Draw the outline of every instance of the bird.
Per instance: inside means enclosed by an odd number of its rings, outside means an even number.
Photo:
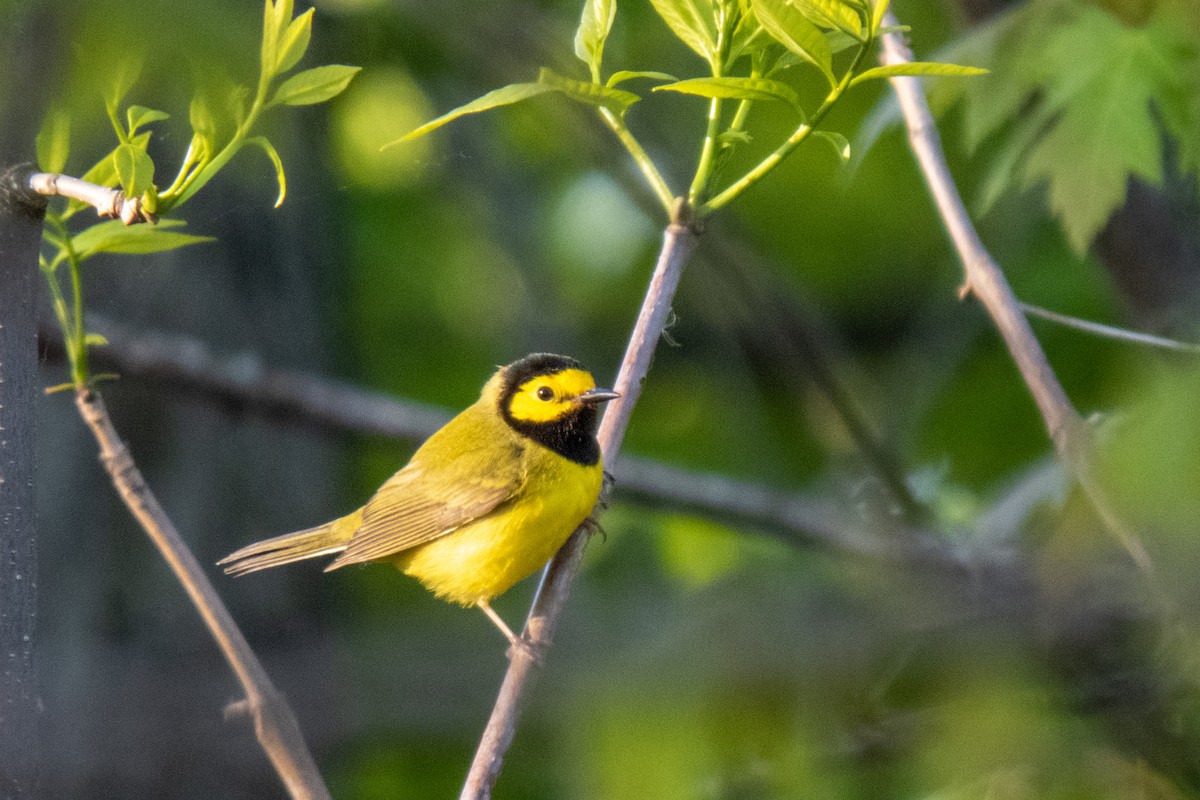
[[[479,607],[515,647],[523,643],[489,603],[547,562],[577,527],[590,520],[605,479],[601,450],[595,434],[600,405],[619,396],[617,392],[597,387],[593,375],[572,357],[536,352],[498,369],[485,384],[478,400],[449,421],[420,446],[406,465],[384,483],[363,506],[344,516],[318,526],[249,544],[217,562],[230,575],[240,575],[316,557],[335,555],[324,571],[366,562],[389,562],[419,581],[437,597],[467,607]]]

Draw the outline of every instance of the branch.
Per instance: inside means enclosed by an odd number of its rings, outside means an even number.
[[[576,530],[547,566],[522,634],[531,647],[511,649],[511,661],[460,796],[461,800],[488,798],[502,768],[504,757],[513,739],[530,685],[535,665],[535,655],[547,651],[565,606],[572,582],[579,569],[587,537],[585,525]],[[607,408],[597,435],[606,465],[615,465],[622,441],[657,344],[670,314],[672,301],[685,265],[698,243],[698,232],[690,226],[690,209],[679,199],[666,230],[658,261],[613,388],[622,395]]]
[[[141,198],[127,198],[121,190],[97,185],[70,176],[52,173],[32,173],[29,178],[29,187],[38,194],[48,196],[62,196],[80,201],[94,208],[100,217],[120,218],[126,225],[157,222],[157,216],[144,208]]]
[[[98,364],[127,378],[137,378],[246,411],[331,431],[376,435],[411,442],[423,441],[451,418],[450,411],[357,388],[314,375],[268,367],[249,352],[220,358],[197,339],[160,333],[134,332],[100,315],[88,314],[87,329],[103,336],[107,342],[92,353]],[[890,552],[890,546],[867,534],[869,522],[834,500],[781,490],[719,474],[703,473],[625,454],[609,469],[614,475],[616,496],[649,505],[710,515],[735,524],[760,529],[794,546],[817,547],[833,552],[870,556]],[[919,550],[936,538],[926,530],[907,530],[897,537],[909,539]],[[63,344],[57,328],[47,328],[42,335],[52,357]]]
[[[1120,518],[1092,471],[1093,438],[1091,428],[1073,407],[1025,318],[1024,312],[1002,272],[982,242],[968,214],[949,171],[938,134],[918,77],[893,77],[889,79],[897,95],[913,149],[941,217],[963,264],[965,277],[961,295],[974,294],[992,318],[1038,408],[1058,456],[1083,489],[1099,516],[1144,571],[1153,571],[1150,558],[1136,534]],[[882,37],[883,46],[880,59],[885,65],[911,62],[912,54],[900,33],[888,33]],[[885,27],[899,28],[899,20],[889,10],[884,19]]]
[[[195,558],[151,492],[112,424],[99,393],[85,387],[76,392],[76,404],[82,417],[92,431],[100,448],[100,458],[123,501],[154,543],[188,594],[243,687],[249,712],[253,718],[258,739],[293,798],[308,800],[328,800],[329,794],[306,746],[295,718],[284,697],[275,688]]]
[[[1106,338],[1155,348],[1193,354],[1200,354],[1200,345],[1131,330],[1116,327],[1055,312],[1041,307],[1022,302],[1019,305],[1026,315],[1030,315],[1065,326]]]
[[[0,173],[0,554],[5,560],[0,585],[0,797],[29,799],[38,795],[40,706],[34,644],[37,601],[37,544],[35,512],[37,359],[36,346],[36,274],[45,199],[29,192],[25,185],[26,167],[15,167]]]

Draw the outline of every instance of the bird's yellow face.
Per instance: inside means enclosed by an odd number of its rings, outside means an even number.
[[[571,368],[550,374],[537,375],[518,385],[508,401],[508,411],[511,418],[519,422],[536,424],[551,423],[562,420],[576,413],[588,401],[579,399],[596,388],[595,380],[587,370]]]
[[[575,360],[561,356],[540,353],[530,355],[501,369],[484,389],[484,402],[495,403],[500,415],[513,430],[569,460],[589,466],[599,464],[600,452],[594,434],[600,404],[617,396],[613,391],[597,389],[592,375]]]

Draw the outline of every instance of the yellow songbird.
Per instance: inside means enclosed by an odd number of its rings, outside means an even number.
[[[479,606],[514,645],[519,639],[488,603],[544,564],[591,513],[604,482],[601,455],[594,433],[599,404],[619,395],[596,387],[593,376],[573,359],[553,354],[532,354],[498,370],[484,386],[480,399],[431,436],[402,468],[380,487],[365,505],[348,515],[316,527],[250,544],[219,561],[227,573],[238,575],[323,555],[338,554],[325,570],[368,561],[390,561],[437,595],[464,606]]]

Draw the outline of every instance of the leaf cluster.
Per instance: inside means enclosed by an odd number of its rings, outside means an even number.
[[[166,111],[124,102],[137,81],[138,70],[131,64],[123,65],[104,99],[107,117],[116,135],[117,145],[83,174],[82,180],[104,187],[119,187],[126,198],[140,198],[143,208],[152,215],[169,213],[190,199],[247,144],[262,149],[274,166],[279,188],[277,207],[286,196],[286,179],[281,158],[267,136],[252,133],[262,114],[273,107],[310,105],[325,102],[344,90],[359,68],[332,64],[293,72],[311,42],[313,8],[295,17],[293,0],[265,0],[259,73],[255,89],[234,85],[221,91],[198,90],[189,105],[189,122],[193,134],[174,180],[163,189],[156,183],[157,167],[150,155],[151,126],[171,119]],[[212,240],[174,230],[184,225],[183,220],[165,220],[157,225],[126,227],[119,221],[100,222],[76,232],[69,231],[67,222],[87,205],[73,199],[62,209],[48,212],[44,238],[51,251],[41,257],[41,267],[49,283],[56,315],[64,333],[75,386],[87,383],[86,345],[91,342],[83,329],[81,263],[99,253],[145,254],[169,250]],[[70,157],[70,116],[64,109],[53,109],[47,116],[36,141],[39,166],[45,172],[62,173]],[[58,272],[63,263],[69,264],[72,301],[70,310]]]
[[[574,41],[574,53],[587,68],[588,79],[568,78],[543,67],[535,82],[515,84],[494,90],[413,130],[392,145],[424,135],[460,117],[520,102],[542,94],[555,93],[594,108],[632,155],[668,214],[677,196],[624,123],[628,110],[645,96],[627,87],[632,80],[658,82],[650,91],[698,96],[709,100],[705,138],[689,190],[684,194],[696,216],[704,216],[722,207],[770,171],[802,141],[814,133],[830,142],[843,160],[849,157],[849,143],[843,135],[815,129],[846,90],[867,81],[898,75],[973,75],[982,71],[972,67],[920,62],[868,69],[862,66],[882,32],[888,0],[650,0],[655,10],[671,32],[704,62],[704,74],[682,79],[653,70],[616,70],[605,76],[604,49],[616,17],[616,0],[586,0]],[[734,149],[752,140],[747,123],[755,103],[784,103],[795,116],[797,128],[768,157],[741,175],[722,182],[721,173]],[[821,87],[823,101],[806,106],[799,88],[809,82]],[[731,112],[722,105],[727,101],[737,101]]]
[[[1200,51],[1195,32],[1200,21],[1190,0],[1164,0],[1139,6],[1146,11],[1133,16],[1118,3],[1097,4],[1083,0],[1034,0],[982,26],[952,49],[953,55],[988,65],[994,74],[980,80],[939,87],[942,102],[964,101],[967,146],[974,149],[991,140],[997,147],[978,201],[984,213],[1006,192],[1045,184],[1051,211],[1057,216],[1074,251],[1084,253],[1124,198],[1130,178],[1161,184],[1170,139],[1182,173],[1200,173]]]

